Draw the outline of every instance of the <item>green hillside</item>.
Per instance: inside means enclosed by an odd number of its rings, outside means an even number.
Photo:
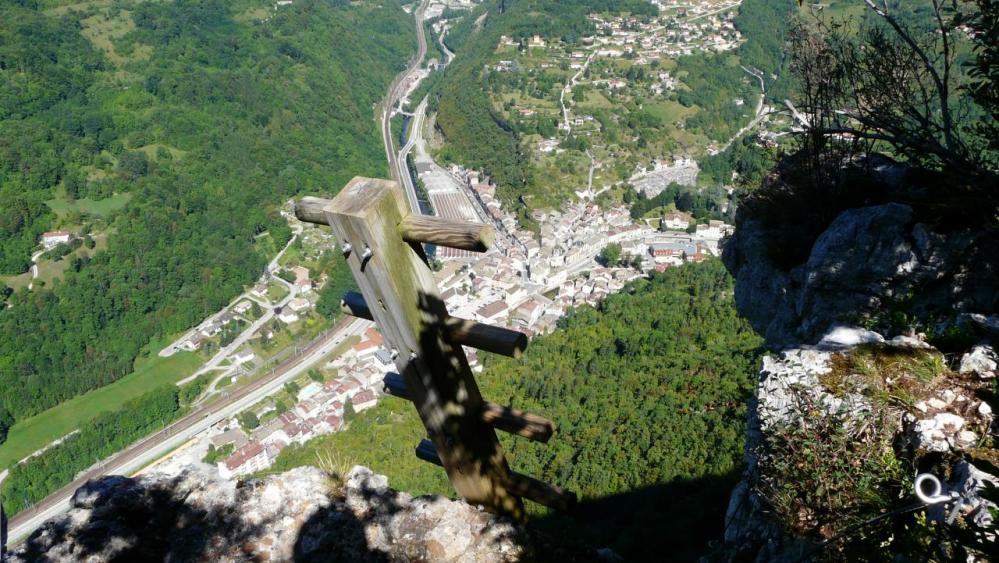
[[[260,274],[268,258],[254,250],[253,235],[267,230],[282,243],[290,234],[276,206],[297,193],[329,193],[355,175],[385,175],[385,161],[372,110],[414,51],[412,18],[394,2],[300,0],[278,9],[266,0],[89,1],[77,3],[25,0],[0,5],[0,274],[16,275],[26,271],[40,233],[54,228],[107,235],[107,248],[77,261],[46,285],[0,295],[11,307],[0,308],[0,421],[24,418],[128,374],[140,349],[154,337],[179,332],[222,305]]]
[[[768,98],[783,100],[788,92],[784,59],[785,37],[797,4],[792,0],[748,0],[726,11],[732,18],[733,29],[715,28],[716,37],[731,42],[721,53],[709,46],[647,60],[613,42],[600,48],[618,50],[619,56],[599,55],[581,69],[586,54],[596,52],[594,44],[583,38],[609,34],[607,28],[598,30],[590,14],[600,14],[605,22],[619,16],[634,16],[638,26],[657,13],[650,3],[581,0],[570,2],[520,0],[502,3],[488,2],[461,20],[444,40],[459,54],[433,89],[431,108],[437,110],[437,125],[447,141],[440,154],[441,159],[482,170],[498,183],[499,195],[506,205],[519,209],[523,226],[530,227],[529,210],[556,208],[588,183],[590,156],[601,165],[594,170],[595,187],[625,183],[640,166],[648,166],[653,160],[688,154],[704,164],[734,138],[752,119],[761,96],[759,72],[765,82]],[[742,171],[734,148],[712,163],[713,173],[704,177],[701,185],[715,188],[730,181],[732,170]],[[662,26],[668,30],[687,23],[686,16],[674,18],[675,8],[664,9]],[[577,123],[570,134],[563,129],[563,101],[572,115],[586,118],[586,123]],[[538,150],[538,143],[546,138],[560,141],[556,152]],[[541,48],[525,48],[526,40],[536,34],[548,42]],[[619,202],[627,190],[614,190],[605,197]],[[562,100],[563,88],[575,76],[572,93]],[[690,17],[691,26],[704,21],[703,16]],[[721,201],[713,206],[719,209],[734,208]],[[513,40],[500,44],[503,36]]]

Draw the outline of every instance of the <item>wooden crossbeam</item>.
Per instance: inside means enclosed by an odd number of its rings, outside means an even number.
[[[422,439],[415,450],[416,457],[424,461],[443,467],[444,465],[433,443],[428,439]]]
[[[497,429],[543,443],[548,441],[554,432],[554,424],[543,417],[523,411],[489,402],[485,402],[480,416],[484,422]]]
[[[463,221],[439,217],[410,214],[403,217],[398,225],[401,237],[407,242],[431,244],[476,252],[484,252],[491,247],[495,239],[494,231],[490,225],[483,223]],[[295,206],[296,217],[301,221],[317,224],[328,225],[325,209],[331,204],[332,200],[314,197],[303,197]]]
[[[386,374],[383,381],[384,391],[395,397],[411,401],[412,399],[409,393],[404,380],[400,374],[391,371],[390,373]]]
[[[449,316],[445,321],[446,334],[454,343],[515,358],[519,358],[526,349],[528,342],[527,336],[521,332],[464,319]],[[341,310],[345,313],[356,317],[372,320],[373,316],[363,296],[356,292],[346,292],[341,301]]]
[[[571,509],[576,504],[577,500],[575,493],[519,473],[511,472],[507,486],[515,494],[556,510],[566,511]]]

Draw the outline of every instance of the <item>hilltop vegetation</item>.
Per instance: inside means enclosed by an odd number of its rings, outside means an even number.
[[[692,155],[705,162],[713,145],[721,149],[752,118],[760,92],[760,75],[771,99],[784,100],[788,90],[783,53],[789,24],[797,9],[794,0],[747,0],[740,5],[734,23],[743,41],[736,49],[715,53],[713,49],[695,50],[693,54],[641,61],[633,54],[594,58],[564,101],[572,114],[592,120],[568,134],[557,128],[561,120],[560,93],[583,60],[574,54],[588,52],[581,38],[600,34],[588,14],[633,15],[641,21],[657,13],[649,3],[584,1],[560,3],[525,1],[504,2],[505,10],[488,1],[456,24],[444,39],[459,55],[431,91],[431,109],[438,109],[437,124],[446,139],[440,158],[484,171],[499,184],[499,194],[506,205],[519,208],[521,217],[527,217],[529,209],[554,207],[586,184],[591,154],[600,164],[593,179],[597,187],[627,181],[639,166],[673,155]],[[729,182],[733,171],[741,171],[740,157],[730,154],[711,163],[713,173],[703,178],[702,186],[715,187]],[[548,41],[547,49],[523,48],[524,39],[537,34]],[[546,137],[560,141],[557,153],[538,152],[537,144]],[[514,46],[496,48],[504,35],[513,39]],[[662,75],[669,75],[676,85],[662,87]],[[515,63],[512,68],[501,68],[500,61]],[[608,80],[618,81],[616,86],[607,87]]]
[[[578,542],[611,547],[629,559],[660,560],[663,553],[672,553],[678,561],[702,553],[707,542],[721,533],[727,498],[742,463],[747,398],[751,392],[761,341],[734,311],[732,282],[718,260],[673,269],[630,284],[622,293],[607,297],[598,308],[582,307],[566,316],[555,333],[533,339],[524,358],[515,360],[491,356],[484,372],[476,377],[485,398],[550,417],[559,427],[549,444],[538,444],[501,434],[512,468],[568,488],[581,494],[582,508],[574,518],[550,514],[535,506],[535,525],[553,528],[567,543]],[[454,495],[441,469],[416,460],[411,451],[425,433],[412,405],[390,397],[371,410],[360,413],[349,429],[283,451],[273,472],[332,458],[367,465],[406,492]]]
[[[40,232],[57,227],[81,233],[107,232],[107,248],[74,264],[50,285],[12,293],[8,308],[0,308],[0,428],[11,415],[18,420],[128,374],[139,351],[151,338],[181,331],[217,309],[259,275],[267,259],[254,248],[254,235],[268,230],[280,245],[290,234],[276,204],[302,192],[328,194],[355,175],[384,175],[386,165],[371,110],[412,53],[412,19],[393,3],[302,1],[275,10],[271,2],[206,0],[88,2],[78,3],[22,1],[0,5],[0,122],[0,274],[25,272]],[[88,207],[69,205],[76,200],[100,201],[113,196],[127,202],[121,210],[105,206],[106,215],[86,214]]]

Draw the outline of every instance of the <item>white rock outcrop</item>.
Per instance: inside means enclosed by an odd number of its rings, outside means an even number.
[[[959,371],[962,373],[973,373],[984,379],[990,379],[996,377],[999,366],[999,358],[992,346],[984,343],[975,346],[967,353],[963,355],[960,362]]]
[[[134,478],[111,476],[91,481],[75,492],[69,512],[48,522],[10,555],[10,561],[19,563],[32,561],[100,563],[114,561],[448,561],[495,563],[518,560],[522,554],[518,530],[513,524],[465,503],[437,496],[413,497],[389,489],[387,478],[358,465],[352,469],[341,492],[321,470],[307,466],[244,484],[222,479],[210,467],[201,465],[175,475],[153,473]]]

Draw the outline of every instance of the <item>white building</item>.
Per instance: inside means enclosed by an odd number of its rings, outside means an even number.
[[[71,233],[63,231],[49,231],[51,232],[46,232],[41,235],[41,242],[45,250],[49,250],[60,244],[69,243],[72,237]]]

